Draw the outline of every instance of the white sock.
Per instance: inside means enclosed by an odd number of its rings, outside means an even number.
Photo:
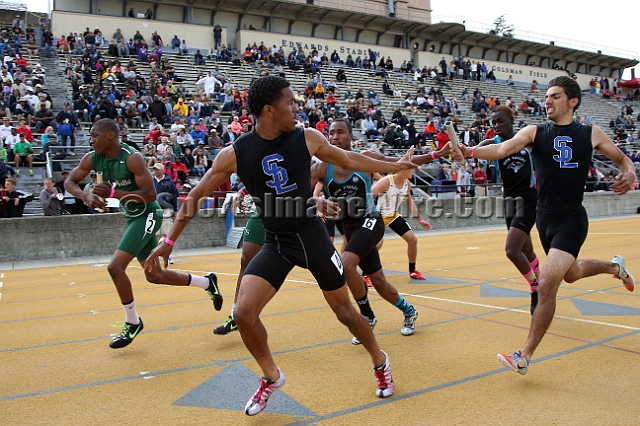
[[[208,288],[210,283],[209,278],[195,275],[191,275],[191,281],[190,285],[204,289]]]
[[[140,322],[136,309],[135,305],[135,301],[132,301],[128,304],[123,304],[123,306],[126,318],[126,322],[132,324],[136,325],[140,323]]]
[[[234,312],[236,304],[234,303],[233,302],[231,310],[231,314],[230,315],[233,320],[234,317]]]

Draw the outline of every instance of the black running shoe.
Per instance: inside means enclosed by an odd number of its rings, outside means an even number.
[[[231,332],[236,331],[238,330],[238,326],[234,320],[231,316],[228,316],[225,321],[224,324],[218,327],[213,330],[213,333],[217,335],[225,335]]]
[[[143,329],[143,323],[140,317],[139,319],[139,324],[133,325],[135,324],[125,323],[123,330],[111,341],[110,346],[111,348],[116,349],[125,347],[130,344],[133,340]]]
[[[538,303],[538,293],[536,289],[535,291],[531,293],[531,299],[530,310],[530,314],[533,315]]]
[[[208,278],[210,283],[207,289],[205,290],[213,301],[213,305],[215,310],[220,311],[223,303],[223,299],[220,293],[217,283],[217,277],[215,273],[211,273],[205,276]]]

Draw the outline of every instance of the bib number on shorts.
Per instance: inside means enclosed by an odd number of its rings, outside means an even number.
[[[334,253],[331,258],[331,260],[338,270],[340,274],[343,274],[344,269],[343,268],[343,264],[342,264],[340,256],[337,251],[334,251]]]
[[[377,221],[377,219],[375,218],[370,218],[366,219],[362,226],[363,227],[372,231]]]

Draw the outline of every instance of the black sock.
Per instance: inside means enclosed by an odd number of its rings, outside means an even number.
[[[416,263],[415,262],[413,263],[410,262],[409,265],[409,273],[410,273],[414,272]]]
[[[364,297],[360,299],[356,299],[361,314],[371,320],[375,317],[375,315],[372,310],[369,303],[368,297],[365,295]]]

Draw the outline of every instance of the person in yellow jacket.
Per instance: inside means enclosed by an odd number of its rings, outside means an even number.
[[[188,116],[189,112],[188,106],[185,104],[183,99],[179,97],[178,101],[173,108],[174,116],[177,115],[181,116],[185,118]]]

